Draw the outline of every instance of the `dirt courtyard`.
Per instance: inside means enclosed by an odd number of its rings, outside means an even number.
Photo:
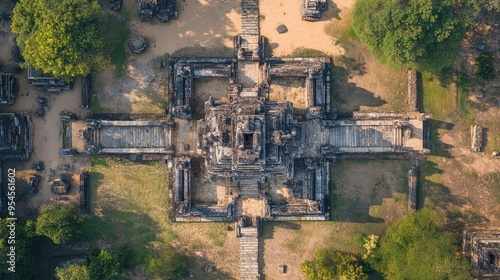
[[[87,156],[61,157],[58,152],[63,146],[62,123],[59,117],[59,113],[64,110],[74,113],[80,118],[84,118],[89,111],[80,107],[81,78],[75,79],[72,90],[54,94],[40,91],[28,84],[26,70],[16,72],[16,63],[12,55],[12,49],[15,43],[14,36],[10,31],[10,25],[6,22],[0,22],[0,41],[2,45],[0,49],[0,62],[2,66],[1,71],[14,72],[17,84],[17,94],[14,105],[0,107],[0,112],[13,112],[28,111],[32,120],[34,128],[33,152],[29,160],[21,162],[3,161],[3,168],[16,168],[17,187],[16,195],[23,196],[18,203],[16,215],[23,216],[36,214],[36,210],[43,204],[65,204],[71,201],[79,201],[79,176],[81,168],[86,168],[91,164]],[[62,178],[70,184],[70,189],[68,195],[58,195],[51,192],[49,188],[49,182],[56,178]],[[41,181],[37,191],[32,194],[27,193],[24,186],[32,174],[41,175]],[[36,100],[39,96],[48,99],[48,105],[45,109],[45,117],[36,117],[33,112],[39,107]],[[44,171],[34,171],[33,164],[43,160],[44,166]],[[69,164],[69,170],[62,170],[61,165]],[[13,7],[1,7],[5,9]]]

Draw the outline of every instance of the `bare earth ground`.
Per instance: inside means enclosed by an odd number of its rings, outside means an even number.
[[[447,226],[458,236],[465,229],[478,227],[499,228],[500,212],[500,160],[491,156],[492,151],[500,149],[500,113],[498,88],[500,87],[500,64],[499,60],[500,40],[499,14],[483,11],[478,17],[478,21],[468,33],[455,68],[470,76],[469,81],[461,79],[457,85],[467,87],[465,93],[457,87],[456,78],[444,82],[424,80],[424,108],[434,114],[435,140],[433,140],[433,156],[427,157],[427,161],[424,165],[425,175],[422,191],[424,199],[422,204],[439,209],[445,213],[447,218]],[[476,78],[474,74],[474,61],[481,51],[476,48],[480,44],[485,44],[485,50],[493,53],[496,78],[487,82]],[[478,124],[485,128],[483,152],[471,152],[470,147],[470,124]],[[475,97],[478,92],[484,92],[484,98]],[[438,99],[432,99],[432,95],[439,95],[440,91],[442,96]],[[430,94],[426,94],[426,88],[430,90]]]
[[[16,209],[16,215],[25,217],[27,207],[36,211],[41,204],[65,204],[71,201],[78,201],[79,197],[78,187],[80,169],[88,167],[90,162],[86,156],[80,157],[66,158],[59,156],[59,151],[62,147],[62,124],[59,118],[59,113],[64,110],[77,114],[78,118],[84,118],[88,111],[80,108],[80,96],[81,80],[76,78],[73,90],[63,92],[58,95],[39,91],[27,84],[26,70],[15,75],[19,90],[14,105],[0,107],[1,112],[33,111],[37,109],[36,96],[42,96],[48,99],[48,105],[45,109],[46,115],[42,118],[36,117],[32,112],[31,117],[34,127],[34,149],[30,159],[23,162],[3,162],[3,168],[16,168],[17,188],[17,195],[24,194]],[[0,25],[0,41],[2,45],[0,49],[0,62],[4,65],[0,71],[11,72],[16,68],[11,52],[15,37],[10,32],[10,26],[4,21]],[[51,180],[59,177],[64,179],[71,185],[69,195],[58,195],[51,192],[48,185]],[[26,194],[24,186],[31,175],[36,173],[42,177],[38,192],[34,194]],[[43,160],[45,167],[44,171],[36,172],[33,168],[33,163]],[[70,171],[62,171],[59,165],[70,163]]]
[[[167,87],[168,77],[167,68],[159,68],[158,64],[161,58],[183,47],[198,46],[210,48],[232,48],[232,36],[240,33],[239,1],[219,0],[184,0],[179,2],[179,18],[168,23],[164,24],[155,19],[150,22],[143,22],[138,19],[136,1],[125,1],[120,13],[126,20],[131,34],[138,34],[146,38],[148,44],[148,48],[145,53],[139,55],[133,54],[127,49],[129,56],[128,63],[124,76],[115,78],[115,70],[111,68],[100,74],[96,82],[97,96],[101,108],[108,112],[162,112],[166,105],[168,91]]]

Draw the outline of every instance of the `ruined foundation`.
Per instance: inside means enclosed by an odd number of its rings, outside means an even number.
[[[500,276],[500,231],[476,230],[469,230],[464,233],[463,248],[463,253],[470,259],[472,266],[472,273],[473,277],[479,277],[489,279],[498,279]]]

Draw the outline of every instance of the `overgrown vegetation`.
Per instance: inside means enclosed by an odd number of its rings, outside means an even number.
[[[430,70],[435,72],[452,65],[460,47],[460,42],[472,21],[479,11],[479,2],[470,0],[449,1],[445,0],[427,0],[405,1],[381,0],[361,0],[356,2],[354,10],[352,27],[357,37],[361,41],[367,45],[374,56],[384,62],[398,66],[407,66]]]
[[[475,68],[474,74],[485,80],[491,80],[495,78],[495,74],[493,62],[493,54],[490,52],[487,52],[480,54],[476,59],[474,64]]]
[[[306,261],[300,266],[305,277],[309,280],[328,280],[332,279],[347,280],[367,279],[367,275],[363,272],[363,268],[355,256],[327,249],[323,249],[318,251],[313,262],[311,261]]]
[[[73,203],[67,206],[61,206],[45,205],[40,208],[40,215],[37,219],[36,224],[36,234],[40,235],[44,235],[50,238],[56,244],[60,244],[65,243],[73,239],[81,233],[81,229],[80,227],[83,222],[83,217],[80,212],[76,203]]]
[[[127,27],[125,24],[121,23],[114,17],[106,17],[104,25],[107,27],[103,30],[106,41],[106,47],[109,51],[111,63],[115,65],[115,75],[118,77],[124,76],[128,59],[127,54],[125,47],[125,43],[127,39],[129,32]]]
[[[17,42],[24,59],[22,66],[35,68],[51,74],[58,78],[67,79],[80,75],[84,76],[91,73],[97,73],[107,68],[110,61],[109,56],[113,50],[107,48],[101,27],[108,28],[104,23],[104,12],[96,1],[76,0],[21,0],[14,9],[12,20],[12,32],[18,35]]]
[[[155,250],[149,254],[143,267],[145,274],[154,279],[163,280],[171,280],[185,277],[189,276],[188,271],[187,259],[183,256],[175,251],[173,247],[167,246],[162,246],[161,249]]]
[[[56,275],[59,280],[100,280],[115,279],[120,273],[124,265],[124,257],[106,250],[98,250],[96,249],[92,251],[88,257],[89,261],[88,266],[84,263],[73,264],[65,268],[56,267]]]
[[[62,280],[90,280],[90,279],[87,266],[83,264],[73,264],[66,268],[63,268],[57,267],[55,271],[57,279]]]
[[[33,221],[29,220],[25,222],[20,220],[15,221],[15,239],[14,239],[10,239],[12,226],[8,226],[13,221],[6,218],[0,218],[0,253],[2,256],[2,262],[0,266],[0,278],[2,279],[8,275],[14,280],[37,279],[38,270],[40,258],[40,253],[37,244],[36,236]],[[13,254],[15,258],[15,262],[9,263]],[[11,246],[15,246],[15,251],[11,251]],[[13,267],[14,271],[7,270],[9,267]]]
[[[424,208],[389,227],[386,233],[380,240],[380,247],[374,251],[374,257],[370,262],[371,266],[381,272],[388,279],[470,279],[468,262],[462,257],[457,256],[457,249],[455,245],[455,240],[452,234],[443,230],[436,212],[428,208]]]

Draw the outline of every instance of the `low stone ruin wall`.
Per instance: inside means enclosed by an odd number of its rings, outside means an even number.
[[[472,151],[479,152],[481,151],[483,143],[483,127],[478,125],[472,125],[471,128],[471,147]]]

